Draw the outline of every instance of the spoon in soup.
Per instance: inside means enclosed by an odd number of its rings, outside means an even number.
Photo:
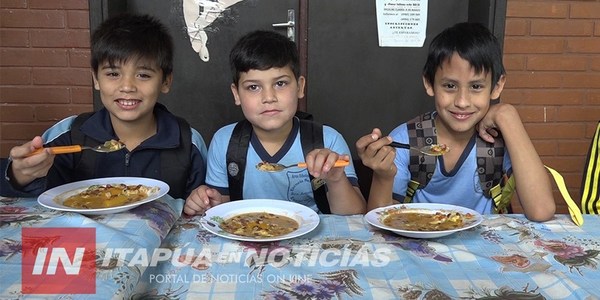
[[[84,150],[90,150],[103,153],[107,153],[117,151],[125,147],[125,144],[119,141],[114,140],[110,140],[101,145],[95,147],[91,147],[78,145],[60,146],[56,146],[36,149],[36,150],[32,152],[27,155],[28,157],[36,154],[40,153],[46,149],[50,149],[52,154],[62,154],[80,152]]]
[[[306,162],[301,162],[296,164],[288,165],[279,164],[277,163],[261,162],[256,165],[257,169],[261,171],[270,172],[277,172],[282,171],[285,169],[295,167],[302,168],[306,168],[307,166]],[[343,160],[337,160],[334,165],[334,167],[344,167],[348,165],[349,165],[349,161]]]
[[[444,154],[450,151],[450,149],[447,145],[443,144],[433,144],[429,145],[419,148],[414,147],[407,144],[397,142],[393,142],[389,144],[389,146],[397,148],[409,149],[411,150],[418,151],[423,154],[430,156],[439,156]]]
[[[214,228],[220,228],[220,225],[217,224],[207,219],[205,214],[202,214],[200,220],[201,224],[203,222],[210,226]]]

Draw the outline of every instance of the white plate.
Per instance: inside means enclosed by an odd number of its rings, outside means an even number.
[[[394,232],[395,233],[403,236],[415,238],[436,238],[445,236],[464,230],[475,227],[481,223],[483,219],[480,213],[473,210],[463,207],[445,204],[423,203],[408,203],[406,204],[400,204],[374,209],[368,212],[365,216],[365,220],[370,224],[376,227]],[[404,207],[409,210],[421,213],[434,213],[438,211],[447,212],[458,212],[462,214],[470,213],[474,217],[466,222],[465,226],[456,229],[439,231],[415,231],[398,229],[385,225],[381,222],[386,213],[390,210],[402,209]]]
[[[317,227],[320,221],[318,214],[311,209],[303,205],[297,203],[284,200],[260,199],[245,199],[225,203],[218,205],[207,210],[205,215],[201,222],[204,228],[210,232],[221,237],[240,241],[261,242],[267,242],[276,241],[294,238],[305,234],[311,231]],[[264,238],[259,238],[249,237],[231,234],[222,230],[218,225],[220,222],[236,215],[254,212],[266,212],[281,215],[292,218],[298,222],[300,228],[290,233],[276,237]]]
[[[169,190],[169,186],[164,182],[154,179],[135,177],[108,177],[74,182],[55,187],[41,194],[38,198],[38,202],[45,207],[61,211],[77,212],[82,214],[91,215],[96,215],[116,213],[126,211],[145,203],[155,200],[165,195]],[[150,195],[146,198],[136,202],[120,206],[107,208],[88,209],[74,208],[63,205],[62,202],[67,198],[86,189],[92,185],[103,185],[105,184],[116,184],[137,185],[139,184],[152,187],[159,187],[159,191]]]

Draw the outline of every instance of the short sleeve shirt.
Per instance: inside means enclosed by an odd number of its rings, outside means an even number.
[[[257,170],[255,166],[260,162],[265,161],[290,165],[305,161],[296,119],[292,132],[283,146],[276,155],[270,156],[262,146],[254,134],[251,139],[248,150],[244,178],[243,195],[244,199],[277,199],[290,201],[302,204],[318,212],[314,198],[308,172],[305,168],[292,167],[280,172],[266,172]],[[236,123],[220,128],[214,135],[209,147],[208,160],[208,168],[206,181],[207,185],[216,188],[223,194],[229,194],[228,187],[228,179],[226,161],[227,148]],[[347,144],[341,134],[329,126],[323,126],[324,147],[340,154],[352,155]],[[345,167],[345,173],[352,184],[357,186],[357,177],[351,160],[349,165]]]

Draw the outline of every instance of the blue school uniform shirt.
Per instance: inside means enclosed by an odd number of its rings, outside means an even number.
[[[457,162],[455,166],[454,170],[445,170],[442,156],[437,157],[436,168],[430,181],[425,188],[418,189],[413,197],[413,203],[431,203],[450,204],[470,208],[482,214],[491,214],[493,206],[493,201],[483,193],[477,171],[476,154],[476,136],[474,135]],[[406,194],[407,187],[411,177],[409,169],[410,161],[410,154],[408,149],[397,149],[395,160],[395,164],[398,170],[394,179],[393,190],[393,198],[402,203]],[[390,137],[395,141],[403,143],[408,143],[409,139],[407,125],[404,123],[397,127],[390,133]],[[507,151],[505,151],[503,166],[504,173],[511,169],[511,162]]]
[[[318,212],[311,185],[308,172],[305,168],[290,168],[280,172],[266,172],[257,170],[256,165],[260,162],[264,161],[289,165],[305,161],[300,138],[298,118],[294,118],[294,124],[290,135],[280,150],[271,157],[262,146],[253,132],[250,140],[244,177],[243,194],[244,199],[277,199],[295,202],[306,206]],[[214,135],[208,150],[208,166],[206,184],[216,189],[223,195],[229,195],[226,156],[229,141],[236,123],[221,128]],[[323,125],[324,148],[328,148],[337,153],[351,155],[347,144],[341,134],[331,127]],[[358,185],[355,170],[351,159],[350,164],[345,167],[345,173],[353,187]]]

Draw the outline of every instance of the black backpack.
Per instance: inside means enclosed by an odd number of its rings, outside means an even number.
[[[250,140],[252,133],[252,127],[249,121],[243,120],[236,124],[229,142],[226,157],[230,199],[235,200],[243,199],[243,192],[244,174],[246,166],[246,158]],[[324,148],[323,135],[323,125],[310,120],[311,116],[306,114],[300,115],[296,114],[300,117],[300,135],[303,152],[305,156],[314,149],[320,148]],[[313,188],[313,193],[316,204],[321,213],[327,214],[331,213],[326,193],[326,186],[322,184],[315,184],[316,180],[312,175],[309,175]]]
[[[183,198],[186,194],[187,181],[190,173],[189,168],[191,161],[191,152],[192,148],[191,135],[191,128],[188,122],[182,118],[175,116],[178,121],[180,129],[180,147],[162,151],[160,155],[161,167],[161,180],[167,183],[170,187],[169,194],[174,198]],[[92,147],[97,146],[97,142],[83,134],[79,128],[94,112],[87,112],[79,115],[75,118],[72,124],[70,133],[73,144],[88,146]],[[96,168],[96,159],[99,154],[93,151],[83,151],[74,154],[75,172],[79,171],[83,174],[92,174]]]

